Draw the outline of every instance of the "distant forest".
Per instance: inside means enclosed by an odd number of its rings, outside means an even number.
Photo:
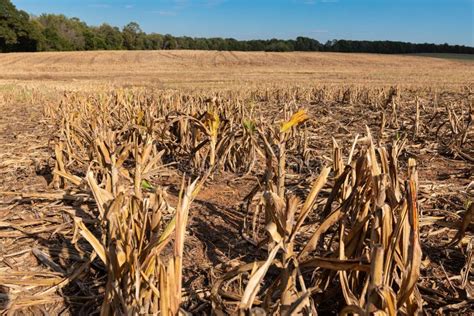
[[[9,0],[0,0],[0,52],[70,51],[99,50],[160,50],[181,49],[204,50],[237,51],[271,51],[278,52],[301,51],[353,52],[366,53],[397,54],[432,53],[447,53],[474,54],[474,48],[465,46],[442,44],[417,44],[404,42],[384,41],[331,40],[323,44],[314,39],[305,37],[298,37],[294,40],[271,39],[267,40],[238,40],[231,38],[195,38],[184,36],[178,37],[167,34],[145,33],[136,22],[131,22],[121,29],[105,23],[99,26],[90,26],[77,18],[69,18],[63,15],[45,14],[38,16],[32,16],[25,12],[17,9]]]

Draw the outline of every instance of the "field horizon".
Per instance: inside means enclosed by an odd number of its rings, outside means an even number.
[[[293,85],[332,84],[385,86],[390,85],[413,86],[457,86],[473,84],[474,64],[463,60],[443,59],[406,55],[389,55],[357,53],[303,52],[280,53],[270,52],[246,52],[169,50],[171,51],[107,51],[18,53],[0,54],[0,84],[15,84],[39,82],[45,85],[77,86],[81,84],[110,84],[114,86],[142,86],[162,88],[189,87],[229,87],[243,85],[257,85],[270,84]]]

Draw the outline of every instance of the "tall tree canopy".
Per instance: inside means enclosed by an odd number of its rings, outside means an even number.
[[[19,10],[8,0],[0,0],[0,51],[4,52],[17,51],[35,51],[39,50],[40,35],[37,29],[29,20],[29,16],[26,12]]]
[[[474,54],[474,48],[456,45],[416,44],[404,42],[386,41],[369,41],[335,40],[329,41],[323,44],[314,39],[300,36],[293,40],[272,39],[268,40],[253,40],[243,41],[230,38],[194,38],[185,36],[177,37],[169,34],[145,33],[136,22],[132,22],[120,29],[105,23],[99,26],[90,26],[77,18],[69,18],[63,15],[45,14],[35,17],[30,17],[26,12],[18,10],[9,0],[0,0],[0,52],[26,51],[119,50],[123,49],[132,50],[189,49],[201,50],[242,51],[320,51],[374,53],[391,54],[420,53],[455,53]]]

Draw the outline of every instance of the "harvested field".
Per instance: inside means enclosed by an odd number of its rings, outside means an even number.
[[[418,57],[312,53],[165,52],[22,53],[1,56],[0,119],[0,306],[8,314],[180,314],[324,314],[469,314],[474,306],[473,256],[474,176],[474,64],[467,62]]]
[[[294,85],[322,83],[327,84],[356,84],[438,86],[456,86],[473,83],[474,64],[459,60],[448,60],[411,56],[394,56],[363,54],[317,53],[212,52],[202,51],[119,51],[115,52],[73,52],[20,53],[0,55],[0,82],[11,83],[29,82],[36,84],[40,82],[49,86],[66,85],[72,90],[83,84],[96,85],[112,84],[118,86],[142,86],[168,88],[183,87],[217,87],[229,90],[232,86],[249,85],[274,84]]]

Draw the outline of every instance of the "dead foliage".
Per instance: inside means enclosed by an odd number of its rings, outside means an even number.
[[[2,186],[2,213],[0,231],[4,245],[0,296],[10,312],[58,303],[65,297],[73,307],[90,298],[87,312],[103,314],[175,314],[189,312],[257,314],[315,314],[319,313],[412,315],[427,309],[439,312],[467,310],[472,303],[473,285],[470,279],[472,260],[472,189],[472,158],[473,154],[472,93],[469,88],[451,93],[418,89],[353,86],[320,86],[311,88],[275,88],[216,92],[134,89],[90,94],[79,92],[66,92],[59,101],[49,101],[44,108],[44,116],[53,126],[49,152],[50,186],[44,190],[18,190]],[[254,256],[230,257],[232,265],[215,265],[208,283],[195,293],[182,284],[191,277],[183,271],[188,220],[198,193],[203,187],[210,187],[223,174],[238,182],[245,178],[254,181],[253,187],[239,189],[249,192],[243,201],[233,201],[236,210],[240,204],[241,234],[229,238],[242,239],[241,247],[248,247]],[[17,156],[1,156],[0,170],[6,179],[23,154],[19,143]],[[450,163],[460,169],[445,176],[430,169],[434,163]],[[22,257],[32,256],[41,268],[25,270],[17,264]],[[163,183],[177,176],[181,179],[200,178],[193,182],[179,179],[177,192],[169,193]],[[446,271],[443,261],[452,262],[461,262],[459,269]],[[32,206],[25,214],[15,215],[14,210],[29,202]],[[15,241],[24,240],[19,251],[14,251]],[[55,245],[52,236],[56,236],[61,243]]]

